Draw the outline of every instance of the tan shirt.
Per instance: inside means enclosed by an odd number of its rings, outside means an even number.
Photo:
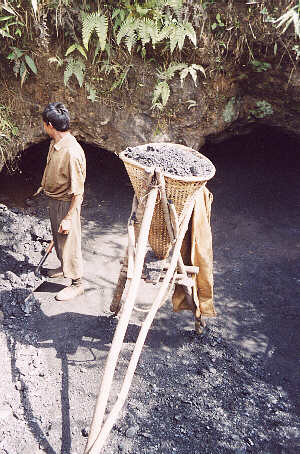
[[[51,141],[48,154],[47,161],[42,180],[41,185],[45,194],[54,199],[67,201],[71,200],[73,195],[82,195],[84,192],[84,184],[86,176],[86,162],[84,152],[82,148],[75,138],[68,132],[60,141],[55,144],[53,140]]]

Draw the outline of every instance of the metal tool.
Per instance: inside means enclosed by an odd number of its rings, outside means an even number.
[[[49,244],[45,251],[43,256],[35,270],[35,275],[36,275],[40,274],[40,270],[42,266],[51,252],[53,248],[54,244],[54,243],[53,239]]]

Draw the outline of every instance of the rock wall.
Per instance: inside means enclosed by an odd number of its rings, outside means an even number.
[[[134,61],[135,72],[130,73],[125,87],[99,97],[93,103],[84,88],[79,88],[75,80],[67,89],[63,82],[63,70],[55,69],[49,62],[49,55],[42,55],[37,61],[38,71],[37,76],[32,76],[21,88],[19,80],[13,78],[11,70],[2,65],[0,84],[1,101],[9,106],[13,121],[18,129],[18,134],[9,145],[9,152],[12,157],[24,149],[45,139],[42,128],[41,114],[45,105],[51,101],[63,101],[71,112],[73,133],[78,139],[117,153],[127,147],[143,143],[166,141],[180,143],[198,149],[208,140],[220,141],[233,135],[248,133],[256,122],[283,128],[292,134],[299,136],[300,94],[300,68],[289,67],[259,72],[244,65],[233,70],[229,67],[218,73],[212,73],[205,78],[200,75],[197,87],[187,78],[182,88],[179,79],[175,79],[170,83],[171,97],[164,112],[159,114],[151,109],[152,92],[155,84],[156,68],[139,60]],[[97,81],[97,93],[101,91],[101,87],[104,82]],[[0,168],[4,164],[0,156]],[[137,82],[144,79],[143,85]]]

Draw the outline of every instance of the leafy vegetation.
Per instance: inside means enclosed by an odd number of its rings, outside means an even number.
[[[236,102],[236,98],[234,97],[232,97],[227,103],[223,112],[223,118],[225,122],[229,123],[233,121],[233,120],[236,116],[236,107],[235,109]]]
[[[60,55],[50,56],[48,60],[54,71],[63,68],[65,86],[76,84],[85,88],[88,97],[93,103],[100,98],[92,81],[106,81],[109,75],[111,85],[100,94],[120,90],[127,84],[128,78],[136,68],[134,59],[141,58],[153,66],[161,66],[153,89],[152,108],[159,111],[167,107],[171,96],[170,81],[177,78],[183,83],[190,76],[196,86],[199,72],[202,77],[210,77],[214,74],[226,71],[226,65],[244,64],[257,72],[264,72],[272,69],[272,60],[275,56],[280,62],[293,60],[293,64],[299,60],[300,16],[300,1],[275,0],[255,2],[246,2],[238,11],[234,1],[212,0],[194,2],[190,0],[113,0],[109,2],[102,0],[1,0],[0,5],[0,35],[1,55],[7,58],[14,73],[20,80],[21,88],[26,80],[38,73],[38,55],[48,52],[54,42],[60,42]],[[264,48],[264,59],[260,59]],[[141,81],[137,81],[137,86],[141,85]]]
[[[107,36],[108,25],[108,21],[106,16],[98,12],[95,13],[85,14],[84,13],[82,21],[82,37],[83,43],[86,49],[88,49],[89,42],[92,34],[95,30],[98,38],[98,44],[102,52],[105,48]]]
[[[195,86],[197,86],[197,71],[200,71],[206,77],[205,69],[200,65],[193,64],[189,66],[185,63],[181,63],[171,62],[167,69],[163,71],[162,70],[158,72],[158,81],[154,89],[152,101],[152,108],[154,109],[163,110],[169,98],[170,94],[170,88],[168,82],[174,77],[176,72],[179,72],[180,79],[182,85],[186,77],[190,74],[194,82]]]
[[[300,23],[299,19],[300,9],[300,3],[298,0],[298,4],[290,8],[281,16],[276,20],[275,19],[274,23],[277,23],[277,27],[282,27],[282,33],[284,33],[292,23],[294,27],[294,32],[297,37],[300,38]]]
[[[256,108],[251,110],[250,111],[249,113],[254,117],[258,119],[261,119],[265,117],[273,114],[273,109],[271,105],[271,104],[264,100],[262,100],[256,102]]]
[[[76,78],[80,87],[82,87],[84,79],[85,64],[84,63],[81,59],[73,59],[72,57],[67,60],[67,65],[64,74],[64,84],[67,85],[71,76],[74,75]]]
[[[222,28],[226,26],[225,25],[222,21],[220,14],[221,13],[217,13],[216,16],[216,21],[211,25],[211,29],[214,30],[218,28]]]
[[[151,43],[153,50],[160,42],[166,42],[172,54],[177,46],[179,50],[182,50],[186,38],[189,38],[192,43],[196,46],[196,33],[192,24],[184,18],[182,13],[183,1],[165,0],[167,1],[145,2],[144,7],[135,2],[135,11],[128,9],[128,14],[124,22],[120,26],[117,35],[117,44],[119,45],[124,39],[128,50],[131,53],[133,46],[141,41],[142,49],[145,54],[145,48],[146,44]],[[122,10],[117,13],[120,14]],[[152,7],[148,7],[152,4]]]
[[[190,83],[201,88],[210,78],[215,90],[215,95],[224,106],[223,118],[226,123],[233,121],[239,110],[239,98],[224,94],[223,82],[230,74],[241,80],[251,76],[260,77],[259,73],[270,73],[281,65],[291,68],[290,79],[300,58],[300,0],[269,0],[237,2],[231,0],[104,0],[0,0],[0,65],[11,70],[20,82],[20,89],[35,78],[48,65],[51,72],[58,72],[58,80],[63,75],[64,83],[68,90],[80,89],[90,102],[104,102],[118,105],[122,104],[122,95],[132,98],[139,95],[139,87],[152,84],[152,95],[144,102],[163,123],[180,109],[196,109],[198,99],[183,99],[181,103],[174,102],[172,87]],[[17,140],[18,131],[12,120],[17,104],[12,91],[3,87],[0,109],[0,160],[6,160],[9,143]],[[273,107],[265,100],[259,100],[249,114],[249,121],[255,121],[273,114]],[[4,70],[0,78],[4,79]]]
[[[262,62],[258,60],[253,60],[252,59],[251,64],[256,72],[264,72],[271,68],[271,64],[266,62]]]
[[[18,128],[14,124],[11,118],[11,112],[9,108],[1,104],[0,105],[0,161],[4,162],[8,162],[8,145],[12,138],[18,136]]]
[[[13,71],[16,77],[19,77],[21,82],[21,87],[29,74],[29,70],[35,74],[37,74],[37,69],[34,61],[25,51],[15,47],[11,47],[11,51],[6,58],[12,62],[13,62]]]

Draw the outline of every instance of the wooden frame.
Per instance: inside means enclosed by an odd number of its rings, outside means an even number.
[[[128,245],[127,252],[122,265],[119,278],[110,308],[116,314],[121,311],[120,317],[106,362],[103,376],[95,407],[89,435],[86,447],[85,454],[99,454],[126,400],[134,374],[146,337],[157,311],[169,296],[169,288],[176,282],[184,286],[187,300],[195,316],[195,327],[197,332],[201,333],[204,325],[201,319],[200,311],[193,301],[192,290],[195,274],[199,271],[198,267],[185,266],[181,256],[181,248],[193,210],[196,193],[186,206],[184,215],[180,224],[174,205],[167,200],[163,174],[158,170],[154,170],[148,177],[149,187],[145,199],[138,204],[136,195],[133,200],[131,213],[128,223]],[[112,409],[104,421],[105,412],[118,359],[137,295],[139,284],[142,277],[144,261],[147,248],[149,232],[159,190],[162,202],[164,218],[173,247],[170,257],[170,262],[166,265],[160,278],[161,284],[157,295],[143,323],[134,348],[124,379],[120,392]],[[135,215],[138,210],[142,222],[136,239],[135,236],[134,223]],[[124,299],[124,288],[128,286],[128,293]]]

